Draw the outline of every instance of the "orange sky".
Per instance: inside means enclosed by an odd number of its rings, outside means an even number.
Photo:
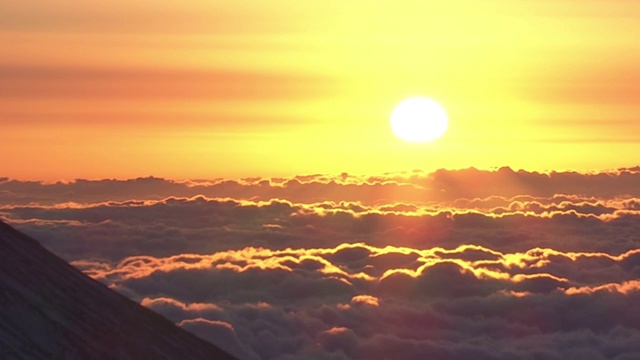
[[[150,1],[96,3],[77,0],[54,1],[4,0],[0,16],[0,124],[2,131],[2,176],[23,179],[123,178],[150,175],[178,178],[274,176],[329,172],[378,173],[393,170],[508,166],[533,170],[562,169],[588,170],[637,165],[640,148],[640,21],[640,4],[636,1],[522,1],[394,1],[364,2],[279,0],[270,2]],[[430,96],[442,104],[450,116],[449,130],[442,139],[426,144],[409,144],[392,136],[387,119],[394,106],[404,98],[416,95]]]

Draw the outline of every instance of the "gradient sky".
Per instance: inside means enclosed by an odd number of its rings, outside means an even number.
[[[178,178],[277,176],[316,173],[379,173],[392,170],[508,166],[533,170],[565,169],[584,170],[634,166],[640,149],[640,37],[640,3],[636,1],[523,1],[379,1],[374,5],[364,1],[188,1],[113,1],[102,3],[74,0],[54,1],[0,0],[0,111],[2,175],[20,179],[122,178],[151,175]],[[388,116],[397,102],[414,95],[430,96],[442,104],[449,114],[450,128],[443,138],[430,144],[410,144],[395,138],[389,129]]]

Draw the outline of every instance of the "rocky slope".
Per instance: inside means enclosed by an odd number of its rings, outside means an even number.
[[[235,358],[215,346],[176,326],[171,322],[88,277],[41,246],[33,239],[0,221],[0,359],[219,359],[221,360]]]

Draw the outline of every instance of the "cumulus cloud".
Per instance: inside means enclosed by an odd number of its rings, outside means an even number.
[[[26,232],[88,274],[204,338],[224,338],[229,351],[244,359],[472,359],[564,359],[568,358],[631,359],[640,356],[640,195],[638,186],[640,167],[597,173],[533,173],[505,168],[494,171],[468,170],[402,173],[373,177],[313,175],[288,179],[256,179],[177,182],[155,178],[42,184],[0,179],[0,216]]]
[[[258,359],[254,353],[249,351],[241,344],[236,335],[232,325],[224,321],[210,320],[202,318],[180,320],[177,325],[194,333],[204,339],[218,344],[224,350],[238,358],[243,360]]]
[[[281,200],[257,201],[196,197],[189,198],[170,197],[160,200],[108,202],[79,206],[6,206],[0,209],[2,216],[20,229],[39,239],[47,246],[68,260],[93,259],[117,260],[130,255],[164,256],[173,254],[192,253],[204,254],[229,249],[241,249],[248,246],[281,249],[288,247],[333,246],[348,242],[363,242],[378,246],[390,244],[423,247],[441,246],[451,248],[466,244],[474,244],[501,251],[523,251],[537,247],[551,247],[565,251],[600,251],[623,252],[637,247],[638,238],[633,235],[640,230],[640,211],[633,208],[635,199],[611,200],[598,206],[578,199],[573,204],[564,199],[556,205],[551,197],[544,206],[538,200],[526,202],[521,198],[516,210],[503,207],[478,208],[417,206],[402,211],[396,206],[372,206],[327,202],[304,204]],[[602,241],[613,233],[617,236],[615,241]]]
[[[640,197],[640,191],[637,184],[640,179],[640,166],[596,173],[557,172],[541,173],[521,170],[517,171],[505,167],[498,170],[478,170],[473,168],[461,170],[440,170],[430,173],[419,171],[387,174],[379,176],[362,176],[345,174],[301,176],[289,179],[279,178],[270,179],[252,178],[237,180],[224,180],[176,181],[152,177],[127,180],[77,180],[69,182],[45,183],[34,181],[22,181],[0,178],[0,205],[33,204],[49,205],[72,202],[84,204],[109,201],[144,200],[159,200],[170,196],[189,197],[200,195],[215,198],[254,199],[260,200],[285,199],[298,203],[357,201],[367,205],[397,203],[409,203],[451,202],[460,199],[482,199],[494,197],[510,198],[524,195],[544,198],[567,195],[612,199],[618,197]]]
[[[107,267],[101,263],[92,269],[84,263],[86,273],[143,298],[142,303],[178,322],[195,318],[232,324],[240,341],[261,359],[310,358],[371,358],[375,354],[388,358],[415,359],[428,355],[464,360],[473,354],[490,359],[530,357],[531,348],[539,348],[540,356],[560,358],[589,354],[599,358],[613,358],[608,349],[622,347],[615,354],[640,351],[636,345],[618,344],[615,339],[623,332],[630,339],[640,339],[640,311],[634,310],[640,303],[640,290],[634,268],[621,265],[638,254],[637,249],[616,255],[594,252],[567,252],[538,248],[523,252],[505,253],[475,245],[449,249],[439,248],[423,249],[391,246],[379,247],[358,243],[326,248],[292,248],[281,250],[248,248],[205,255],[174,256],[165,258],[133,257]],[[381,269],[379,256],[404,255]],[[612,344],[598,346],[589,342],[596,338]],[[598,276],[584,276],[585,269]]]

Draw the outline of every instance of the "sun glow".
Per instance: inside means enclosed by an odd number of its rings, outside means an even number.
[[[391,115],[390,121],[392,130],[395,135],[401,139],[412,142],[421,142],[432,141],[442,136],[445,132],[447,128],[448,120],[446,113],[442,107],[434,100],[422,97],[415,97],[404,100],[396,106]]]

